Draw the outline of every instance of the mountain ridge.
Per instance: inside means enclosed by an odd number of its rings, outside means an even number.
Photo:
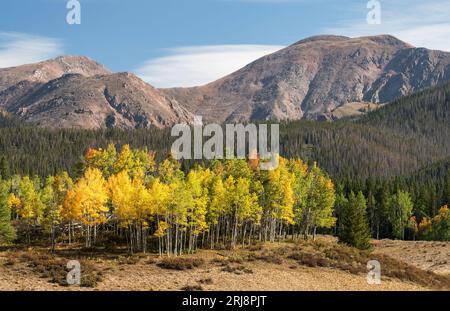
[[[354,38],[326,35],[303,39],[279,51],[261,58],[225,77],[206,85],[193,88],[175,88],[162,90],[195,113],[204,115],[206,120],[218,120],[222,122],[232,122],[273,119],[277,120],[316,119],[325,116],[325,120],[331,118],[331,111],[350,102],[363,102],[386,103],[424,88],[436,85],[450,79],[450,53],[417,48],[389,35]]]
[[[17,116],[27,122],[32,122],[43,127],[72,128],[86,128],[93,129],[98,128],[117,127],[127,129],[153,126],[158,127],[165,127],[181,122],[189,122],[193,118],[187,110],[176,102],[167,98],[156,89],[133,74],[128,72],[114,73],[89,58],[81,56],[62,56],[43,62],[0,70],[0,87],[0,108]],[[2,72],[13,79],[5,79],[1,80]]]
[[[396,99],[450,80],[450,53],[414,47],[390,35],[354,38],[330,35],[320,35],[303,39],[281,50],[258,59],[229,75],[202,86],[187,88],[156,89],[131,73],[114,73],[92,59],[82,56],[61,56],[44,62],[0,69],[0,109],[19,116],[22,120],[36,123],[44,127],[106,128],[111,127],[129,128],[150,127],[166,127],[178,123],[191,123],[194,115],[202,115],[205,122],[246,122],[254,120],[297,120],[301,119],[330,120],[347,116],[342,113],[334,113],[337,109],[348,105],[358,107],[372,103],[386,104]],[[364,109],[358,108],[356,112],[346,108],[339,110],[351,113],[364,114]]]

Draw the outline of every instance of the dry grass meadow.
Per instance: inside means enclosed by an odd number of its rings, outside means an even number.
[[[258,244],[234,250],[202,250],[195,254],[169,258],[165,257],[161,258],[154,254],[136,254],[130,257],[122,250],[109,251],[98,249],[94,251],[59,248],[54,255],[50,255],[47,249],[36,247],[25,249],[3,247],[0,251],[0,291],[47,290],[55,291],[78,290],[88,291],[129,290],[136,291],[199,290],[274,291],[278,290],[293,291],[347,291],[358,290],[371,291],[450,290],[450,242],[411,242],[386,240],[374,241],[374,251],[370,253],[356,250],[339,244],[332,237],[320,237],[315,241],[307,241]],[[66,263],[74,259],[79,260],[82,268],[82,286],[66,286]],[[369,285],[366,279],[367,271],[366,265],[369,260],[379,260],[382,268],[382,285]]]

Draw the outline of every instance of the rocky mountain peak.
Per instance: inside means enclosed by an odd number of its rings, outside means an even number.
[[[206,120],[224,122],[273,119],[282,120],[289,120],[305,118],[322,120],[332,118],[334,110],[351,103],[356,107],[366,103],[384,104],[404,95],[450,80],[450,53],[417,48],[390,35],[353,38],[338,36],[321,35],[304,39],[286,48],[257,60],[235,73],[204,86],[193,88],[163,90],[170,96],[182,104],[193,113],[203,115]]]

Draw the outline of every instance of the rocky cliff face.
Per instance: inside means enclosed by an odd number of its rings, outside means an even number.
[[[317,36],[300,41],[282,50],[255,61],[244,68],[224,78],[204,86],[184,89],[180,88],[163,90],[167,95],[175,99],[195,114],[202,115],[209,121],[237,121],[275,119],[280,120],[294,120],[304,118],[321,119],[330,117],[335,109],[348,103],[363,102],[386,103],[397,98],[450,79],[450,53],[416,48],[393,37],[385,35],[373,37],[351,38],[336,36]]]

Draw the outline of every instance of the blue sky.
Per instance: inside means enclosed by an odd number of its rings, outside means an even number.
[[[81,25],[68,25],[66,21],[68,0],[2,0],[0,6],[0,68],[37,61],[63,54],[86,55],[104,64],[113,71],[131,71],[158,87],[199,85],[213,80],[236,69],[257,58],[312,35],[329,33],[356,36],[389,33],[415,45],[450,51],[450,0],[381,0],[382,24],[369,26],[366,21],[368,0],[194,0],[81,0]]]

